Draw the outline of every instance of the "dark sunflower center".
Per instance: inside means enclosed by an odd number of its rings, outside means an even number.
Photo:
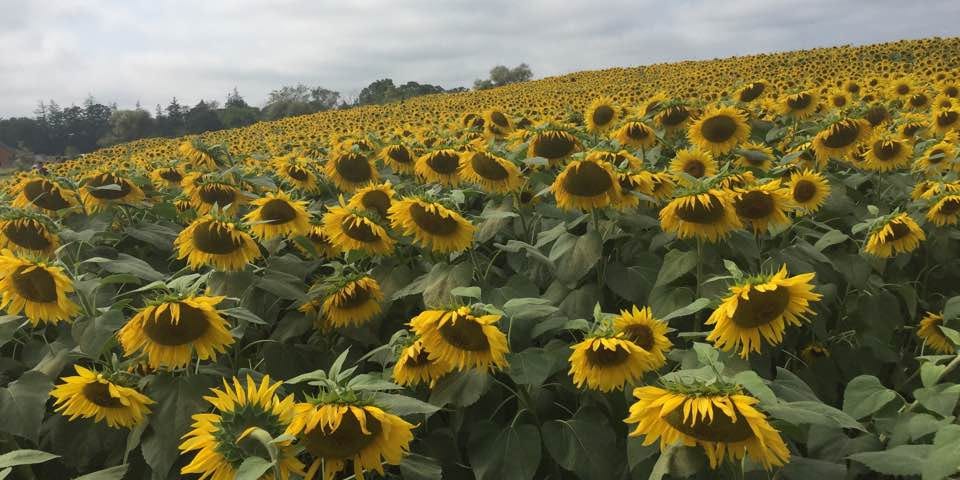
[[[626,130],[626,134],[628,138],[637,141],[641,141],[649,138],[650,134],[650,130],[643,125],[639,123],[632,123],[627,126]]]
[[[204,253],[210,254],[223,255],[233,253],[241,247],[242,243],[239,238],[235,238],[229,228],[216,222],[211,221],[200,224],[194,229],[192,237],[194,248]]]
[[[104,174],[95,177],[89,181],[88,185],[92,187],[89,191],[90,195],[96,198],[106,200],[117,200],[125,197],[131,192],[131,186],[129,182],[116,176],[109,174]],[[115,185],[120,188],[100,188],[102,187],[111,186]]]
[[[753,433],[749,426],[746,418],[737,413],[735,421],[722,412],[714,412],[713,420],[700,418],[695,425],[689,425],[683,421],[683,409],[678,407],[662,418],[664,421],[680,432],[702,441],[729,443],[745,441],[753,437]]]
[[[909,93],[910,92],[910,88],[908,85],[904,84],[899,84],[901,85],[897,85],[896,90],[897,94],[901,95],[905,95]]]
[[[787,99],[787,103],[788,107],[792,110],[802,110],[808,107],[812,102],[813,98],[810,94],[806,93],[802,93],[797,95],[792,96]]]
[[[459,156],[454,150],[441,150],[429,156],[426,162],[431,169],[439,174],[448,175],[454,174],[457,170],[459,166]]]
[[[407,365],[414,367],[420,367],[429,365],[434,362],[432,362],[429,357],[429,352],[421,348],[416,355],[412,356],[408,356]]]
[[[630,358],[630,351],[619,345],[612,350],[604,347],[595,350],[591,345],[585,352],[585,356],[590,365],[601,367],[614,367],[624,363]]]
[[[297,166],[292,166],[287,169],[287,174],[293,179],[301,182],[309,180],[309,172],[306,170]]]
[[[854,83],[850,83],[852,84],[848,84],[846,90],[849,92],[853,94],[857,94],[860,90],[860,86]]]
[[[940,213],[946,215],[952,215],[960,211],[960,199],[954,198],[947,198],[941,205],[940,209]]]
[[[562,183],[563,189],[567,192],[573,195],[588,197],[596,196],[606,193],[613,185],[613,180],[608,172],[600,166],[592,162],[584,162],[573,168],[565,177]]]
[[[883,107],[878,105],[878,106],[873,107],[866,112],[864,117],[872,126],[876,126],[882,123],[888,118],[888,114],[887,110]]]
[[[204,312],[185,303],[179,302],[179,320],[174,321],[170,308],[165,309],[161,314],[155,314],[143,324],[144,334],[155,343],[165,346],[177,346],[189,344],[203,336],[209,330],[210,325]]]
[[[925,94],[920,93],[915,95],[910,98],[910,104],[915,107],[922,107],[926,105],[929,99]]]
[[[355,288],[348,294],[344,294],[338,295],[337,308],[350,309],[358,307],[365,303],[372,296],[368,288],[360,286]]]
[[[855,122],[840,122],[834,125],[826,136],[822,140],[824,145],[830,148],[844,148],[850,146],[858,139],[860,132],[860,126]]]
[[[166,181],[173,183],[178,183],[182,181],[183,177],[177,170],[173,169],[164,169],[160,171],[159,176]]]
[[[234,188],[226,185],[216,184],[208,184],[200,187],[198,193],[201,200],[204,204],[211,205],[216,204],[222,207],[233,204],[235,201],[237,192]]]
[[[261,219],[273,224],[284,224],[294,220],[297,216],[297,212],[289,202],[281,199],[271,199],[262,206],[260,212]]]
[[[915,135],[919,130],[924,127],[920,124],[909,124],[905,126],[903,131],[906,136],[911,137]]]
[[[391,205],[390,197],[384,192],[380,190],[372,190],[362,194],[361,203],[364,208],[376,211],[382,216],[386,216],[387,212]]]
[[[741,195],[734,205],[737,213],[741,217],[753,220],[765,219],[773,213],[775,206],[773,199],[769,194],[761,191],[751,191]]]
[[[482,325],[469,318],[457,316],[454,322],[448,321],[441,326],[438,331],[445,341],[458,349],[473,352],[487,351],[490,347],[489,341],[483,331]]]
[[[353,216],[349,216],[342,222],[341,226],[347,236],[355,240],[365,243],[371,243],[379,241],[380,237],[375,232],[371,225],[357,217]]]
[[[100,407],[109,408],[122,408],[123,406],[119,399],[112,397],[109,392],[109,386],[106,384],[98,382],[85,384],[82,390],[82,393],[87,400]]]
[[[409,211],[412,218],[419,228],[433,235],[442,236],[447,236],[456,233],[459,229],[459,224],[454,218],[441,216],[437,211],[429,211],[419,203],[411,204]]]
[[[56,301],[58,297],[56,283],[54,277],[43,267],[29,265],[18,267],[11,277],[12,281],[17,293],[22,297],[29,301],[37,303],[51,303]],[[31,268],[33,270],[25,271]]]
[[[357,183],[362,183],[370,180],[372,173],[371,166],[365,157],[356,153],[348,153],[340,156],[336,160],[335,169],[340,176],[350,182]]]
[[[835,107],[841,107],[845,106],[847,102],[846,97],[842,96],[836,96],[832,98],[832,102]]]
[[[499,111],[495,111],[491,113],[490,117],[494,124],[500,127],[505,128],[509,128],[509,121],[503,113]]]
[[[365,424],[368,434],[364,433],[359,422],[350,410],[343,415],[337,428],[332,432],[327,432],[321,427],[316,428],[306,435],[306,448],[313,456],[325,459],[348,459],[357,455],[376,440],[382,432],[382,425],[377,419],[370,415],[365,415]]]
[[[874,143],[873,148],[874,153],[878,160],[883,161],[889,161],[895,159],[900,153],[903,147],[899,142],[879,141]]]
[[[400,164],[408,164],[412,162],[412,157],[409,150],[402,146],[395,146],[388,149],[387,155],[394,161]]]
[[[683,166],[683,171],[691,176],[695,178],[699,178],[703,177],[706,173],[707,168],[704,162],[698,159],[689,159]]]
[[[562,158],[572,153],[576,146],[574,138],[567,134],[562,132],[552,132],[554,133],[540,135],[534,140],[533,149],[535,156],[551,159],[555,159]]]
[[[47,180],[38,179],[30,182],[24,185],[23,192],[26,198],[33,204],[41,208],[48,210],[58,210],[66,208],[70,206],[68,202],[63,196],[59,188],[54,183]]]
[[[11,242],[23,248],[31,250],[44,250],[50,247],[51,243],[45,235],[46,231],[45,227],[38,222],[31,220],[29,221],[15,221],[7,223],[3,230],[4,236]]]
[[[704,202],[697,200],[692,205],[688,204],[681,205],[676,211],[678,217],[687,222],[701,224],[711,224],[715,223],[723,218],[725,213],[724,207],[721,201],[712,194],[707,194],[709,198],[709,202]]]
[[[938,126],[943,127],[947,127],[955,124],[960,116],[957,112],[952,110],[948,110],[940,113],[936,119]]]
[[[629,340],[638,346],[648,351],[652,350],[654,343],[654,337],[652,329],[648,326],[640,324],[632,324],[625,327],[622,331],[627,338]]]
[[[790,292],[788,288],[778,286],[772,290],[762,291],[751,289],[748,300],[740,299],[732,320],[739,328],[755,328],[769,323],[783,314],[786,310],[790,300]]]
[[[534,196],[532,192],[528,191],[522,191],[520,194],[520,202],[523,204],[527,204],[531,202],[534,198]]]
[[[481,177],[487,180],[498,181],[506,179],[509,175],[508,171],[502,166],[498,160],[484,153],[480,152],[475,154],[471,157],[470,164],[474,171]]]
[[[615,112],[613,108],[607,105],[601,105],[596,108],[592,114],[592,120],[595,126],[604,126],[610,123],[615,115]]]
[[[740,91],[739,97],[740,101],[745,102],[749,102],[757,98],[762,94],[765,89],[765,85],[762,83],[753,83]]]
[[[891,236],[887,241],[895,241],[911,235],[911,230],[908,226],[903,223],[897,221],[890,224],[891,230]]]
[[[679,125],[685,121],[689,117],[690,113],[688,109],[682,106],[674,106],[666,110],[661,117],[661,123],[665,126],[670,127],[674,127]]]
[[[793,193],[794,200],[800,203],[804,203],[813,199],[817,192],[817,187],[815,183],[808,180],[800,180],[795,183],[792,194]]]
[[[704,121],[701,128],[702,135],[710,142],[715,143],[720,143],[725,142],[731,138],[737,131],[737,124],[735,120],[725,115],[719,115],[708,118]]]
[[[950,86],[945,89],[944,90],[944,94],[949,97],[957,97],[960,93],[960,89],[957,88],[959,87],[954,86]]]

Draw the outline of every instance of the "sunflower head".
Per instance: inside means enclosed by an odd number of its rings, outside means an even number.
[[[588,131],[595,133],[601,132],[610,129],[616,122],[620,113],[619,107],[614,104],[613,100],[607,97],[601,97],[592,101],[584,113],[584,118]]]
[[[54,399],[55,411],[67,416],[72,421],[78,418],[88,418],[98,422],[106,422],[110,428],[130,428],[140,423],[150,412],[150,406],[155,402],[132,387],[134,382],[126,374],[107,374],[90,370],[79,365],[74,365],[77,375],[62,378],[63,383],[55,387],[50,394]]]
[[[45,216],[24,211],[11,210],[0,213],[0,248],[9,249],[16,253],[27,255],[51,255],[59,246],[59,241],[52,221]]]
[[[414,172],[415,155],[411,149],[405,145],[400,143],[396,143],[383,148],[380,153],[380,158],[384,163],[392,168],[396,172],[409,174]]]
[[[459,169],[459,175],[463,180],[474,184],[486,191],[492,193],[508,193],[519,189],[522,183],[522,175],[519,168],[513,163],[506,159],[487,151],[481,150],[476,151],[468,150],[462,154]]]
[[[842,159],[855,149],[858,144],[868,138],[871,128],[868,121],[858,119],[844,118],[832,124],[817,134],[811,142],[811,146],[816,155],[818,161],[825,164],[831,158]]]
[[[209,215],[204,215],[191,222],[177,237],[174,243],[178,251],[178,259],[186,259],[191,268],[198,269],[204,266],[210,266],[223,271],[240,271],[250,262],[262,256],[260,250],[253,238],[234,223]]]
[[[377,213],[381,217],[385,218],[393,202],[396,195],[391,183],[389,181],[379,184],[369,185],[358,190],[353,194],[347,204],[349,207],[360,210],[364,210]]]
[[[733,205],[737,214],[743,222],[748,223],[757,234],[779,229],[790,224],[790,218],[786,215],[791,209],[791,198],[789,190],[780,186],[779,179],[763,184],[737,189],[733,195]]]
[[[901,138],[897,138],[889,134],[882,134],[876,136],[867,142],[868,148],[864,156],[865,161],[864,168],[871,170],[882,172],[888,172],[909,165],[912,159],[914,150],[912,142]]]
[[[691,143],[695,145],[701,150],[710,152],[714,155],[720,155],[730,151],[749,137],[751,129],[744,116],[741,112],[733,108],[725,107],[715,107],[708,110],[690,125],[687,135]]]
[[[675,156],[670,163],[670,170],[676,177],[679,183],[685,185],[690,185],[691,182],[687,176],[697,179],[713,176],[717,173],[718,166],[711,153],[697,148],[691,149],[682,149],[677,151]]]
[[[734,152],[738,154],[734,162],[736,166],[743,168],[753,168],[764,172],[769,171],[775,161],[772,149],[761,143],[749,142],[744,144]]]
[[[942,315],[937,313],[929,312],[920,320],[919,326],[916,333],[925,345],[929,345],[934,351],[940,354],[954,354],[956,351],[956,347],[952,341],[945,335],[941,329],[944,320]]]
[[[801,119],[807,118],[816,112],[819,107],[819,97],[814,91],[806,91],[784,96],[779,100],[778,105],[780,113],[794,118]]]
[[[365,211],[343,206],[336,206],[330,208],[323,218],[324,233],[338,250],[347,252],[356,250],[375,255],[386,255],[392,252],[394,247],[394,240],[388,235],[386,230]]]
[[[334,275],[327,278],[311,287],[309,294],[311,299],[300,307],[301,311],[313,317],[315,324],[324,329],[339,328],[350,326],[359,326],[368,322],[381,312],[381,303],[384,297],[379,284],[375,279],[364,274],[355,274],[344,276]]]
[[[926,237],[924,232],[916,222],[906,213],[895,213],[875,220],[864,247],[865,252],[880,258],[888,258],[900,253],[907,253],[915,250]]]
[[[736,99],[741,102],[748,103],[755,101],[763,95],[767,87],[767,83],[761,80],[762,81],[755,81],[742,86],[736,93]]]
[[[452,367],[437,357],[431,358],[430,352],[425,347],[422,340],[416,339],[400,351],[392,371],[392,377],[397,384],[411,387],[426,383],[432,388],[438,380],[451,371]]]
[[[254,235],[262,240],[268,240],[281,237],[304,235],[310,231],[310,217],[307,211],[307,202],[295,200],[282,191],[268,193],[263,197],[251,202],[255,208],[244,217]]]
[[[533,134],[528,141],[527,157],[537,157],[546,158],[551,165],[559,164],[571,155],[583,149],[582,146],[576,136],[563,129],[546,129]]]
[[[460,152],[451,148],[443,148],[421,155],[417,160],[415,166],[415,173],[425,182],[437,183],[444,186],[457,186],[460,182],[459,172],[461,157]]]
[[[812,213],[818,211],[822,206],[831,192],[830,184],[822,174],[811,170],[806,170],[793,174],[790,178],[788,185],[792,201],[802,213]]]
[[[571,161],[557,176],[552,186],[558,207],[569,210],[590,210],[615,204],[622,194],[617,175],[610,163],[586,159]]]
[[[414,317],[410,322],[411,329],[420,337],[431,358],[461,370],[468,368],[502,368],[507,365],[506,356],[508,349],[505,334],[496,326],[501,316],[488,314],[475,314],[471,308],[466,306],[448,310],[427,310]]]
[[[692,237],[714,242],[726,237],[733,231],[743,226],[734,209],[729,193],[715,189],[710,189],[702,192],[684,192],[672,200],[660,210],[659,216],[662,229],[667,232],[672,232],[682,239]]]
[[[951,193],[940,196],[929,208],[927,212],[926,218],[937,226],[941,227],[949,225],[956,225],[960,219],[960,194],[955,193]]]
[[[45,178],[30,175],[23,178],[13,189],[15,196],[11,206],[22,208],[35,208],[51,214],[66,210],[78,204],[76,193],[66,189],[59,184]]]
[[[413,237],[418,245],[436,252],[447,253],[465,250],[471,245],[476,228],[461,215],[457,212],[437,202],[433,202],[414,197],[409,197],[395,203],[389,210],[389,215],[391,226],[406,235]]]
[[[358,149],[350,149],[336,154],[325,164],[324,169],[325,174],[341,191],[352,192],[365,185],[377,181],[379,175],[373,163]]]
[[[111,205],[119,203],[134,203],[143,200],[145,196],[143,190],[130,180],[111,172],[100,172],[85,178],[80,189],[80,196],[85,207],[92,212],[97,212],[105,210]]]
[[[634,148],[648,149],[652,147],[656,144],[657,140],[656,134],[654,130],[641,121],[629,121],[620,126],[613,134],[613,138],[623,145]]]
[[[61,321],[68,321],[78,314],[79,307],[66,296],[74,290],[73,282],[60,267],[44,262],[19,257],[9,250],[5,249],[0,252],[0,308],[4,308],[9,315],[17,315],[22,312],[35,327],[41,322],[56,324]]]

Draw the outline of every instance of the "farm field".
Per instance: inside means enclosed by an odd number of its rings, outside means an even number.
[[[0,458],[0,479],[454,479],[795,479],[956,478],[960,470],[958,403],[960,396],[960,38],[935,38],[574,73],[480,91],[425,96],[383,105],[329,111],[195,136],[139,140],[3,178],[0,214]]]

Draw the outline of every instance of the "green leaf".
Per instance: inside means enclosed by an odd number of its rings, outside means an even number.
[[[794,402],[783,402],[771,405],[765,405],[764,409],[773,417],[795,425],[819,425],[854,429],[862,431],[867,431],[861,424],[844,412],[817,401],[798,401]]]
[[[868,375],[862,375],[853,379],[848,383],[844,392],[843,410],[855,419],[861,419],[876,412],[898,397],[895,391],[885,388],[876,377]]]
[[[442,407],[424,402],[415,398],[404,395],[381,392],[375,392],[373,396],[375,404],[396,415],[403,416],[422,414],[430,416]]]
[[[946,365],[940,365],[934,362],[924,362],[920,368],[920,374],[922,383],[924,387],[931,387],[935,385],[944,371],[946,370]]]
[[[597,409],[582,409],[571,420],[553,420],[545,423],[542,428],[544,445],[552,458],[564,469],[575,472],[578,478],[587,479],[606,479],[613,478],[617,465],[621,465],[623,461],[617,448],[617,438],[606,416]]]
[[[74,478],[74,480],[123,480],[129,468],[128,464],[121,465],[108,468],[94,472],[78,477]]]
[[[938,480],[954,476],[960,469],[960,451],[957,447],[957,443],[960,439],[960,425],[946,425],[937,431],[934,440],[934,445],[925,461],[921,472],[923,480]]]
[[[405,456],[399,466],[403,480],[442,480],[443,476],[442,468],[440,464],[436,459],[413,453]]]
[[[472,286],[474,287],[460,287],[454,288],[449,292],[454,296],[466,298],[481,299],[482,293],[480,287]]]
[[[246,458],[236,470],[234,480],[259,480],[263,474],[267,472],[273,465],[273,463],[260,457],[255,456]]]
[[[79,348],[86,354],[94,358],[98,357],[103,350],[113,338],[116,331],[120,329],[126,322],[126,318],[122,311],[118,310],[108,310],[92,320],[87,322],[79,341]]]
[[[257,280],[256,286],[282,299],[292,300],[301,303],[307,301],[306,289],[303,281],[299,278],[290,274],[274,270],[267,270],[266,274]]]
[[[566,367],[565,357],[563,363],[557,362],[557,355],[553,352],[544,348],[532,347],[517,353],[507,354],[509,365],[509,376],[517,383],[523,385],[540,386],[551,375]]]
[[[888,450],[873,452],[860,452],[847,457],[864,465],[876,472],[888,475],[920,475],[923,469],[926,457],[932,449],[932,445],[901,445]]]
[[[0,348],[12,339],[15,333],[24,322],[25,320],[20,315],[4,315],[0,317]]]
[[[762,378],[753,370],[746,370],[733,375],[733,381],[747,389],[752,395],[760,400],[761,404],[772,404],[778,401],[776,396],[772,389],[768,386],[766,381]]]
[[[267,325],[268,323],[263,319],[248,309],[243,307],[236,307],[220,310],[220,313],[230,317],[245,321],[249,323],[261,325]]]
[[[665,254],[662,266],[657,276],[655,287],[666,285],[678,279],[691,271],[696,267],[698,260],[696,251],[688,251],[670,250]]]
[[[469,370],[449,374],[440,379],[431,391],[429,402],[434,405],[441,407],[448,404],[458,407],[465,407],[477,402],[490,386],[490,378],[486,371],[479,370]]]
[[[810,388],[805,382],[793,373],[781,367],[777,367],[777,376],[770,386],[772,390],[776,393],[778,397],[788,402],[809,400],[810,401],[820,401],[816,394]]]
[[[464,262],[454,265],[439,263],[432,268],[426,279],[422,295],[424,304],[430,307],[447,305],[456,303],[456,299],[451,293],[453,288],[471,286],[473,272],[470,262]]]
[[[475,426],[470,436],[467,449],[470,463],[477,480],[529,480],[534,478],[542,454],[540,434],[536,426],[527,424],[516,425],[506,428],[488,421],[482,421]]]
[[[27,371],[15,381],[10,383],[7,388],[0,388],[0,420],[0,431],[24,437],[36,443],[46,408],[49,393],[53,388],[53,383],[47,375],[38,371]]]
[[[793,456],[788,463],[779,471],[786,479],[793,480],[828,479],[839,479],[846,478],[847,472],[847,467],[843,464],[822,460],[797,456]]]
[[[37,450],[21,449],[16,450],[0,455],[0,468],[11,467],[21,465],[31,465],[45,462],[59,457],[59,455],[49,453]]]
[[[98,263],[107,272],[119,274],[130,274],[147,281],[156,281],[164,279],[165,275],[157,271],[148,263],[140,259],[124,253],[119,253],[116,259],[111,259],[100,257],[93,257],[80,262],[83,263]]]
[[[599,232],[591,230],[584,235],[577,237],[570,250],[560,258],[550,259],[557,265],[556,278],[571,288],[575,287],[578,281],[592,269],[602,256],[602,242]]]
[[[503,309],[509,317],[520,320],[524,320],[542,318],[550,315],[558,311],[558,308],[552,305],[549,299],[541,298],[512,298],[503,305]]]
[[[849,236],[838,230],[829,230],[821,235],[821,237],[815,242],[813,246],[816,250],[821,252],[827,248],[844,242],[849,239]]]
[[[923,407],[944,417],[951,416],[957,403],[960,398],[960,385],[946,384],[941,384],[927,388],[915,389],[914,394],[915,398]]]
[[[956,296],[949,298],[945,304],[944,309],[942,315],[945,323],[950,321],[955,320],[960,316],[960,296]]]
[[[687,316],[700,311],[710,305],[710,300],[706,298],[699,298],[686,306],[678,309],[660,318],[660,320],[667,322],[672,319]]]
[[[210,388],[216,385],[217,378],[202,374],[186,376],[174,376],[167,374],[154,376],[147,389],[147,395],[157,403],[152,406],[152,413],[149,417],[150,421],[150,430],[144,434],[141,448],[144,459],[153,470],[154,478],[165,478],[179,457],[178,446],[181,442],[181,437],[189,431],[193,414],[208,411],[209,405],[202,397],[208,394]]]

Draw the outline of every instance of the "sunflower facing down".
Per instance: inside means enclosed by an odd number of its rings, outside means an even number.
[[[860,143],[869,137],[871,130],[869,122],[861,119],[847,119],[839,120],[818,133],[811,142],[811,146],[816,155],[817,161],[824,164],[831,158],[842,159],[849,155],[856,147]]]
[[[739,218],[745,223],[749,223],[755,234],[757,234],[778,230],[792,222],[787,215],[791,208],[790,190],[781,187],[778,179],[761,185],[738,189],[733,195],[733,206]]]
[[[813,114],[819,107],[819,98],[815,92],[810,91],[787,95],[778,100],[778,108],[781,114],[799,119],[803,119]]]
[[[211,212],[215,207],[222,212],[235,212],[240,205],[246,202],[244,194],[234,185],[217,181],[206,181],[193,175],[188,175],[185,181],[185,190],[198,214],[205,215]]]
[[[879,222],[874,228],[869,235],[863,251],[881,258],[888,258],[900,253],[907,253],[915,250],[926,237],[924,232],[916,222],[906,212],[894,215],[885,221]]]
[[[387,217],[389,209],[392,205],[394,201],[395,193],[390,182],[389,181],[379,184],[371,184],[356,191],[347,203],[348,206],[357,209],[375,212],[383,218]]]
[[[421,156],[416,160],[415,167],[415,172],[423,181],[428,182],[437,183],[444,186],[453,187],[459,185],[460,181],[459,173],[460,165],[460,153],[453,149],[446,148],[427,153]]]
[[[697,179],[715,175],[718,169],[717,163],[709,152],[693,148],[695,149],[682,149],[676,152],[675,156],[670,163],[670,170],[682,185],[689,185],[689,180],[685,179],[683,173]]]
[[[310,231],[305,236],[306,240],[312,245],[314,251],[309,251],[309,249],[299,245],[298,247],[307,254],[315,255],[319,258],[329,259],[334,258],[339,256],[341,252],[339,248],[335,246],[325,232],[323,226],[317,225],[312,227]]]
[[[381,303],[384,297],[379,284],[376,280],[368,276],[364,276],[340,285],[325,292],[325,296],[306,303],[299,310],[306,313],[314,318],[316,324],[325,328],[338,328],[363,325],[381,312]]]
[[[585,159],[570,162],[557,176],[552,186],[558,208],[569,210],[591,210],[597,208],[602,208],[617,202],[621,194],[620,186],[617,177],[612,165],[607,162],[599,162]]]
[[[15,195],[11,205],[18,208],[36,208],[51,214],[68,209],[79,204],[75,193],[62,187],[56,183],[44,178],[32,176],[27,176],[12,189]]]
[[[28,214],[24,215],[15,215],[0,221],[0,248],[9,249],[18,254],[33,255],[48,255],[54,252],[59,246],[59,240],[57,236],[49,227],[45,217],[40,217],[33,215]]]
[[[452,367],[436,358],[431,358],[421,339],[417,339],[401,351],[392,370],[392,377],[397,384],[411,387],[426,383],[431,389],[438,380],[451,371]]]
[[[768,171],[772,168],[774,161],[773,152],[771,148],[761,143],[748,142],[735,151],[738,155],[735,161],[735,165],[742,168],[755,168],[764,172]]]
[[[383,148],[380,153],[379,157],[385,164],[389,166],[395,171],[399,173],[413,173],[415,157],[413,151],[408,147],[402,144],[394,144]]]
[[[488,152],[480,151],[468,151],[462,154],[459,169],[459,177],[465,181],[476,185],[486,192],[503,194],[517,190],[521,186],[522,180],[521,173],[518,167],[510,161]]]
[[[921,157],[916,160],[914,164],[914,169],[930,173],[940,173],[951,168],[957,156],[957,147],[948,141],[941,141],[928,148]]]
[[[809,307],[811,302],[820,301],[821,295],[813,292],[814,272],[789,277],[785,264],[776,274],[751,277],[729,288],[730,294],[710,316],[705,324],[715,326],[707,338],[721,350],[728,351],[740,347],[740,357],[745,358],[752,352],[760,353],[761,336],[771,345],[779,345],[782,341],[784,332],[787,326],[799,326],[806,315],[815,313]]]
[[[389,210],[391,225],[405,235],[414,237],[417,244],[434,252],[446,253],[461,251],[470,247],[476,228],[460,214],[438,203],[425,201],[417,198],[406,198],[395,203]]]
[[[155,169],[150,172],[150,179],[155,185],[167,188],[180,188],[185,176],[184,172],[175,166],[169,166]]]
[[[730,151],[749,137],[751,129],[742,113],[732,108],[719,108],[715,107],[708,110],[691,124],[687,132],[688,139],[701,150],[709,152],[715,155],[720,155]]]
[[[385,464],[398,465],[409,451],[409,444],[414,438],[412,431],[414,425],[373,405],[329,403],[316,404],[302,403],[296,405],[294,418],[284,433],[298,437],[298,442],[315,459],[304,476],[304,480],[312,480],[322,465],[322,480],[332,480],[346,467],[348,461],[353,463],[354,478],[363,480],[365,471],[373,470],[383,476]]]
[[[744,227],[735,211],[729,194],[720,190],[713,189],[702,193],[691,193],[680,196],[672,200],[660,210],[659,215],[662,230],[676,234],[679,239],[694,237],[714,242],[726,237],[733,231]]]
[[[272,458],[265,446],[249,434],[257,428],[267,432],[271,437],[277,437],[284,433],[293,420],[296,406],[293,395],[289,395],[282,400],[275,394],[282,382],[271,383],[270,376],[264,376],[259,385],[248,374],[245,387],[238,378],[234,377],[231,385],[224,379],[223,388],[211,388],[212,395],[203,398],[214,407],[214,413],[194,413],[192,428],[184,437],[178,449],[184,454],[197,451],[191,462],[181,468],[180,474],[195,474],[211,480],[233,480],[237,470],[246,458],[253,456]],[[279,480],[288,480],[292,474],[304,475],[304,465],[297,458],[290,441],[275,442]],[[275,478],[269,472],[261,478]]]
[[[251,232],[261,240],[268,240],[279,237],[306,235],[310,229],[310,218],[305,201],[294,200],[286,193],[282,191],[268,193],[263,197],[250,203],[256,208],[247,214],[244,219],[250,226]]]
[[[141,423],[150,412],[150,405],[156,402],[134,389],[107,378],[104,374],[92,371],[79,365],[74,365],[77,375],[62,378],[64,383],[58,385],[49,393],[54,399],[55,411],[69,417],[70,421],[80,418],[92,418],[96,423],[105,421],[110,428],[129,428]]]
[[[276,158],[272,163],[275,169],[281,179],[296,188],[302,191],[311,193],[319,191],[319,184],[317,175],[309,165],[306,159],[287,156]]]
[[[801,213],[813,213],[819,210],[829,196],[831,191],[830,184],[822,174],[808,169],[802,172],[796,173],[791,176],[787,187],[790,191],[793,202]]]
[[[952,341],[946,336],[940,328],[943,324],[943,319],[942,315],[930,312],[925,315],[920,321],[916,334],[922,339],[924,344],[929,346],[936,352],[942,354],[955,354],[956,348]]]
[[[324,232],[330,240],[340,251],[347,252],[357,250],[373,255],[388,255],[394,250],[394,240],[389,236],[384,228],[368,217],[364,216],[364,212],[342,206],[330,207],[330,210],[323,216]]]
[[[641,193],[651,197],[658,202],[666,201],[672,198],[676,185],[671,174],[664,172],[649,172],[645,171],[638,174],[644,177],[645,181],[643,185],[647,186],[647,189],[641,189]]]
[[[86,209],[94,213],[103,211],[115,204],[130,204],[138,202],[145,198],[144,192],[135,184],[131,181],[113,173],[103,172],[85,178],[80,189],[80,197]]]
[[[204,144],[198,139],[191,141],[186,141],[180,144],[178,148],[179,153],[183,156],[196,168],[202,170],[213,170],[217,168],[218,164],[214,156],[213,150]]]
[[[548,130],[534,134],[529,140],[528,147],[527,156],[531,158],[537,157],[546,158],[552,166],[560,163],[574,153],[580,151],[582,147],[578,139],[570,133],[564,130]]]
[[[216,307],[225,297],[192,296],[180,299],[165,299],[143,306],[117,333],[117,338],[127,357],[142,352],[147,356],[147,364],[153,368],[177,368],[186,366],[192,361],[194,351],[200,360],[215,360],[217,355],[225,352],[227,347],[235,342],[229,331],[229,324],[218,311]]]
[[[377,181],[379,175],[374,165],[362,153],[347,151],[339,154],[330,159],[324,166],[325,173],[341,191],[352,192],[363,186]]]
[[[419,336],[432,359],[445,363],[458,370],[473,368],[483,369],[507,367],[506,355],[508,351],[506,336],[495,324],[500,320],[500,315],[474,315],[470,307],[463,306],[453,310],[427,310],[414,317],[409,323],[413,331]]]
[[[665,354],[673,347],[672,343],[666,336],[668,328],[666,323],[653,317],[650,307],[638,308],[634,305],[632,310],[621,310],[620,314],[613,319],[613,326],[617,337],[626,339],[650,354],[647,358],[649,363],[645,366],[649,372],[662,367],[666,361]]]
[[[589,336],[582,341],[571,346],[572,352],[569,358],[570,368],[569,372],[575,385],[581,389],[585,383],[588,388],[605,392],[622,389],[627,382],[636,382],[645,372],[652,370],[648,367],[654,363],[651,353],[639,347],[631,341],[624,338],[597,336]]]
[[[882,135],[877,138],[872,140],[868,143],[869,147],[865,155],[865,163],[864,167],[869,170],[884,172],[895,170],[909,165],[913,154],[913,146],[910,141],[893,137],[889,135]]]
[[[210,266],[222,271],[240,271],[249,263],[261,256],[260,250],[253,238],[234,224],[206,215],[195,220],[178,235],[174,243],[178,250],[178,259],[186,259],[191,268],[196,270],[204,266]]]
[[[699,446],[704,449],[712,469],[716,469],[724,459],[737,463],[747,456],[759,463],[767,470],[786,464],[791,456],[781,436],[768,422],[765,415],[754,406],[760,402],[755,398],[742,394],[739,387],[727,388],[665,384],[664,388],[649,386],[636,388],[633,393],[637,400],[630,408],[630,413],[625,422],[638,425],[629,435],[633,437],[644,436],[643,445],[651,445],[659,439],[661,453],[676,442],[688,446]]]
[[[19,315],[22,311],[34,327],[41,322],[56,324],[61,321],[68,321],[78,314],[78,305],[67,298],[67,294],[74,291],[73,283],[64,273],[62,268],[49,265],[47,263],[18,258],[9,250],[1,250],[0,255],[0,306],[10,315]]]
[[[957,224],[960,219],[960,195],[954,194],[950,194],[941,197],[930,207],[926,215],[927,219],[936,225],[940,227]]]
[[[654,130],[641,121],[630,121],[625,123],[613,133],[612,137],[626,147],[648,149],[654,146],[657,142],[657,138]]]
[[[619,114],[619,109],[610,98],[605,97],[601,97],[592,101],[584,113],[584,118],[588,132],[598,133],[608,129],[617,121]]]

